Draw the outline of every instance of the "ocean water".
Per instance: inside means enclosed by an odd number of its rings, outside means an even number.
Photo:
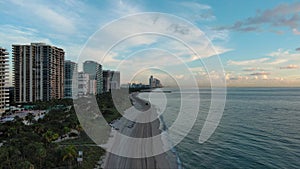
[[[197,92],[200,94],[200,110],[196,122],[191,130],[188,134],[175,148],[183,168],[191,169],[198,168],[300,168],[300,88],[228,88],[227,93],[226,106],[220,124],[209,140],[202,144],[198,143],[198,138],[207,115],[211,100],[210,89],[201,89],[199,90],[193,89],[181,91],[188,94],[190,101],[194,100]],[[176,118],[180,107],[180,91],[175,89],[164,89],[173,91],[170,93],[165,93],[167,100],[166,109],[162,115],[167,127],[171,126]],[[145,98],[149,97],[149,93],[142,93],[141,96]],[[182,131],[178,130],[178,135],[183,135]],[[154,96],[151,100],[155,100]]]

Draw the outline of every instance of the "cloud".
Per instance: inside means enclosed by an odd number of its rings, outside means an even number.
[[[226,26],[222,26],[215,29],[221,30],[225,29],[230,30],[245,32],[249,32],[260,31],[266,26],[273,28],[274,27],[285,27],[289,28],[296,34],[300,33],[299,32],[296,28],[300,27],[299,26],[300,16],[299,17],[300,7],[300,2],[289,3],[291,4],[284,3],[279,5],[271,9],[268,9],[264,11],[258,10],[255,16],[246,18],[245,20],[241,20],[236,22],[232,25]],[[270,31],[274,33],[274,30]]]
[[[291,31],[293,31],[293,34],[298,35],[300,35],[300,31],[296,28],[295,28]]]
[[[39,36],[38,35],[38,30],[30,28],[24,27],[15,26],[9,25],[0,25],[0,36],[1,42],[3,46],[10,49],[11,45],[14,44],[21,44],[35,42],[43,42],[51,44],[51,40],[45,37]]]
[[[253,71],[251,72],[256,71],[265,71],[265,69],[259,68],[247,68],[243,69],[243,71],[249,72]]]
[[[293,74],[289,71],[282,71],[285,69],[290,70],[294,69],[295,70],[300,68],[300,53],[293,50],[280,49],[269,53],[263,58],[250,60],[234,61],[230,60],[226,63],[229,65],[228,70],[231,70],[231,75],[226,77],[230,86],[267,86],[300,86],[300,81],[295,81],[295,74],[298,75],[297,73]],[[240,77],[248,77],[248,80],[245,79]],[[232,81],[232,83],[229,82]]]
[[[95,51],[105,51],[114,46],[114,47],[110,50],[118,54],[113,58],[121,61],[123,57],[132,54],[137,51],[152,48],[157,48],[166,50],[180,58],[184,62],[190,62],[224,53],[230,50],[221,46],[213,46],[207,38],[205,34],[195,26],[180,19],[167,15],[156,13],[148,13],[150,14],[134,15],[128,18],[124,18],[112,23],[95,34],[90,40],[88,44],[89,49],[95,49]],[[149,63],[160,62],[163,64],[169,64],[173,60],[167,59],[165,61],[164,56],[160,56],[161,60],[157,58],[149,61]],[[98,59],[103,55],[94,53],[96,54],[89,55],[90,59]],[[141,60],[142,64],[146,55],[142,55]],[[182,63],[176,60],[171,64]],[[114,64],[114,63],[104,61],[109,65]],[[151,54],[146,56],[152,59]],[[195,55],[196,51],[199,55]],[[97,45],[101,43],[101,46]],[[156,64],[160,65],[162,64],[158,63]]]
[[[56,7],[58,6],[52,7],[48,4],[44,3],[40,1],[34,1],[34,0],[30,2],[26,1],[22,1],[12,0],[13,1],[9,1],[14,4],[13,5],[18,11],[27,15],[23,16],[25,15],[19,15],[20,18],[27,17],[26,20],[29,22],[36,22],[37,20],[42,23],[43,23],[43,26],[50,27],[51,29],[56,31],[60,33],[64,33],[68,34],[76,32],[76,27],[74,22],[73,19],[75,16],[67,16],[63,14],[67,13],[62,11],[57,11],[57,9],[61,9]],[[28,17],[31,17],[35,19],[28,19]]]
[[[259,76],[270,75],[272,73],[266,72],[258,72],[250,74],[252,76]]]
[[[276,65],[287,62],[289,61],[286,59],[277,59],[273,61],[268,63],[268,64],[272,65]]]
[[[287,50],[279,49],[277,51],[269,53],[268,56],[274,57],[278,59],[277,62],[283,63],[283,60],[288,61],[299,61],[300,59],[300,54],[295,52],[291,52],[291,50]],[[282,60],[281,62],[279,61]]]
[[[294,65],[292,64],[287,66],[281,67],[279,68],[281,69],[298,69],[300,67],[298,65]]]
[[[110,2],[110,6],[112,7],[112,11],[115,15],[122,16],[123,16],[136,13],[142,12],[141,8],[142,7],[136,4],[138,3],[130,3],[130,1],[123,2],[125,1],[121,0],[113,0],[111,1]]]
[[[226,63],[229,65],[240,65],[238,66],[245,65],[251,65],[249,66],[253,65],[260,64],[269,60],[269,58],[262,58],[258,59],[248,60],[240,61],[236,61],[230,60]]]
[[[214,15],[212,11],[211,6],[205,4],[201,4],[196,2],[187,1],[179,2],[174,2],[168,1],[169,5],[173,7],[171,8],[174,9],[174,13],[179,16],[183,17],[193,22],[210,21],[215,20],[216,17]],[[190,12],[185,12],[188,11]]]

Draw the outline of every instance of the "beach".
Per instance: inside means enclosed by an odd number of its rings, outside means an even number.
[[[125,169],[129,168],[132,169],[136,168],[141,169],[157,169],[178,168],[176,155],[170,151],[157,155],[149,157],[141,158],[135,158],[123,157],[115,154],[124,154],[124,151],[130,153],[130,151],[138,152],[142,156],[150,153],[146,151],[162,148],[164,147],[156,147],[164,145],[163,141],[157,144],[157,142],[147,142],[147,144],[143,143],[135,145],[135,149],[128,148],[127,143],[129,146],[128,140],[124,139],[116,134],[114,134],[110,141],[113,145],[114,152],[119,152],[114,154],[108,152],[106,156],[102,168],[114,168]],[[148,112],[143,115],[142,119],[151,121],[147,123],[140,123],[128,120],[124,117],[118,120],[111,124],[113,128],[114,132],[119,132],[125,135],[136,138],[147,138],[158,135],[162,132],[159,127],[160,127],[160,122],[158,118],[152,121],[151,120],[153,117],[157,117],[157,113],[155,109],[151,109],[151,103],[148,102],[139,98],[137,93],[135,93],[130,95],[130,97],[135,107],[136,108],[131,108],[126,111],[125,110],[126,116],[130,116],[130,119],[137,118],[141,119],[139,114],[135,113],[137,109],[141,111]]]

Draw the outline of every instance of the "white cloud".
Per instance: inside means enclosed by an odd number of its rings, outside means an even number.
[[[272,65],[276,65],[287,62],[289,61],[286,59],[277,59],[273,61],[268,63],[268,64]]]
[[[114,7],[113,10],[114,13],[120,16],[124,16],[127,15],[141,12],[141,7],[136,4],[129,3],[131,2],[129,1],[123,2],[123,0],[112,0],[111,3],[112,6]]]
[[[1,45],[2,45],[10,50],[12,44],[21,44],[35,42],[43,42],[51,44],[51,40],[47,38],[39,36],[37,34],[38,31],[34,29],[30,28],[22,27],[18,27],[10,25],[0,25],[0,33]]]
[[[184,21],[167,15],[159,14],[149,13],[142,16],[136,15],[129,18],[122,19],[112,23],[95,34],[90,40],[87,46],[91,49],[100,50],[107,50],[114,46],[113,51],[122,56],[127,53],[133,53],[139,50],[151,47],[164,49],[178,56],[185,62],[193,61],[201,58],[205,58],[224,53],[230,50],[219,46],[212,46],[211,44],[207,39],[204,33],[200,31],[193,25],[188,24]],[[171,64],[170,60],[164,60],[163,57],[158,60],[162,63],[167,63]],[[96,54],[89,57],[99,58],[100,54]],[[197,52],[198,56],[193,52]],[[157,60],[153,60],[154,63]]]
[[[291,52],[291,50],[278,49],[277,51],[273,52],[272,52],[269,54],[267,55],[281,59],[286,59],[290,61],[295,60],[293,61],[297,60],[296,61],[298,60],[299,62],[300,58],[300,53],[297,53]]]
[[[295,28],[292,30],[295,35],[300,35],[300,31],[297,29]]]
[[[254,59],[250,60],[238,61],[229,60],[227,63],[228,65],[232,65],[245,66],[253,66],[259,64],[261,64],[269,60],[269,58],[262,58],[258,59]]]
[[[30,20],[32,19],[27,18],[25,19],[29,21],[27,22],[31,22],[35,20],[39,20],[39,22],[43,24],[45,27],[49,27],[54,30],[61,33],[66,33],[68,34],[76,32],[76,28],[75,24],[73,20],[74,16],[64,16],[65,12],[59,11],[61,12],[59,12],[54,9],[60,9],[56,6],[52,8],[47,4],[40,1],[23,1],[11,0],[13,1],[9,1],[14,4],[18,10],[22,11],[34,19]],[[22,15],[18,17],[23,17]],[[29,16],[24,16],[27,17]]]

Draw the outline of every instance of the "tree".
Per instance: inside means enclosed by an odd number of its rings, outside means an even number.
[[[42,162],[45,157],[46,157],[47,153],[46,149],[44,148],[42,144],[37,144],[36,149],[36,153],[38,157],[39,161],[39,167],[42,168]]]
[[[67,145],[69,146],[65,147],[63,154],[63,161],[67,161],[66,160],[68,161],[69,168],[71,168],[72,162],[76,158],[77,152],[77,151],[74,145]]]
[[[65,126],[63,129],[64,134],[66,134],[70,132],[70,128]]]
[[[33,164],[26,160],[27,161],[22,161],[18,162],[16,168],[29,169],[34,169],[35,168]]]
[[[58,134],[53,132],[54,131],[49,130],[44,134],[43,135],[44,139],[46,142],[46,144],[49,144],[50,143],[54,140],[58,139],[59,135]]]

